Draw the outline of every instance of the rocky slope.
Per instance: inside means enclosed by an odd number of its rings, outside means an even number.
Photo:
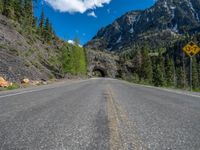
[[[125,49],[128,49],[136,45],[140,45],[146,43],[153,49],[154,48],[164,47],[174,42],[178,38],[182,36],[186,33],[192,33],[200,31],[200,0],[158,0],[154,6],[143,11],[132,11],[127,13],[106,27],[101,29],[93,39],[84,46],[88,48],[92,49],[112,51],[121,51]]]
[[[52,66],[52,62],[50,62],[51,59],[57,57],[59,54],[59,49],[62,45],[62,43],[59,44],[58,42],[53,44],[45,44],[37,37],[31,37],[25,36],[19,33],[24,29],[21,29],[19,24],[1,15],[0,16],[0,76],[2,76],[6,79],[13,82],[20,82],[21,79],[28,78],[33,80],[37,80],[46,79],[52,78],[59,74],[59,69],[56,65]]]

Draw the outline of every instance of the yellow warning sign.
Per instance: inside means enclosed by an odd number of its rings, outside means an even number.
[[[200,52],[200,48],[193,42],[189,42],[183,49],[183,51],[191,57],[192,57],[199,53]]]

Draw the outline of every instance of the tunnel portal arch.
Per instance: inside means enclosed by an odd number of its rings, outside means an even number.
[[[88,77],[96,77],[94,76],[114,78],[118,75],[118,65],[119,59],[116,55],[104,52],[92,50],[88,50],[85,52],[87,52],[88,70]]]
[[[99,77],[107,77],[108,76],[107,73],[106,69],[102,67],[95,66],[92,71],[92,76]]]

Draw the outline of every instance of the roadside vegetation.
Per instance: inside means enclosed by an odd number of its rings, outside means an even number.
[[[151,50],[147,45],[141,48],[134,48],[124,52],[120,56],[120,63],[125,63],[129,62],[132,67],[128,69],[132,72],[132,76],[124,74],[121,75],[123,79],[133,82],[141,84],[145,84],[150,85],[161,87],[166,87],[183,89],[187,90],[190,89],[190,68],[189,70],[190,58],[182,51],[182,47],[189,41],[189,39],[185,39],[178,42],[174,45],[170,47],[166,48],[162,48],[157,50]],[[193,58],[192,74],[193,81],[192,83],[194,91],[199,91],[200,87],[200,56],[198,55]],[[200,38],[200,35],[196,35],[195,38]]]
[[[86,61],[85,50],[76,45],[77,46],[69,46],[65,45],[62,49],[63,55],[61,55],[61,60],[64,73],[70,73],[74,75],[85,74],[86,76],[87,70],[87,66]]]
[[[7,87],[0,87],[0,91],[11,90],[17,89],[21,87],[19,85],[15,83],[16,84],[13,84]]]
[[[66,74],[75,75],[79,75],[83,76],[86,75],[87,69],[85,49],[79,46],[78,39],[74,45],[68,43],[61,39],[55,34],[51,21],[45,15],[44,9],[42,9],[40,17],[38,18],[34,16],[34,8],[37,0],[0,0],[0,13],[8,18],[11,22],[11,23],[16,29],[25,39],[28,43],[32,49],[26,51],[14,50],[11,52],[15,51],[16,55],[24,58],[25,57],[28,62],[27,62],[26,66],[31,68],[33,64],[33,66],[37,68],[41,71],[47,68],[53,75],[49,75],[49,78],[61,78],[66,76]],[[34,55],[34,59],[31,57]]]
[[[19,85],[15,83],[16,84],[11,85],[4,89],[8,90],[12,90],[20,88],[20,86]]]

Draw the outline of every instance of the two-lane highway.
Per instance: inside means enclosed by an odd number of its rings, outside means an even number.
[[[8,92],[4,93],[0,93],[0,150],[110,150],[128,150],[141,149],[164,150],[170,149],[183,150],[200,150],[200,96],[189,93],[183,93],[136,85],[122,81],[111,79],[89,79],[91,80],[79,81],[72,83],[65,83],[40,87],[32,89],[26,89]]]

